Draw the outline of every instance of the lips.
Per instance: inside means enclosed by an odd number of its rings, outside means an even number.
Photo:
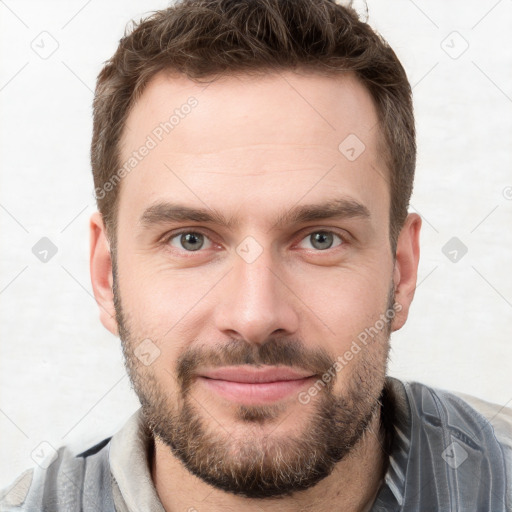
[[[313,376],[310,372],[300,371],[292,369],[288,367],[272,367],[259,369],[248,367],[239,366],[237,367],[227,367],[201,372],[199,376],[211,379],[244,383],[265,383],[296,380],[307,378]]]
[[[277,367],[257,368],[246,366],[226,367],[204,371],[200,373],[198,380],[206,389],[232,402],[249,405],[267,404],[280,400],[298,393],[302,388],[311,383],[315,376],[309,372],[296,370],[289,367]]]

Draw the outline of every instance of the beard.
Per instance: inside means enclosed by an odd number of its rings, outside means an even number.
[[[390,321],[354,357],[352,361],[326,382],[321,378],[330,370],[333,374],[334,357],[321,348],[308,348],[298,339],[274,337],[260,345],[233,339],[221,344],[189,347],[177,359],[174,371],[177,388],[173,396],[155,374],[151,366],[144,366],[133,352],[141,338],[130,325],[130,317],[123,310],[116,277],[116,267],[113,261],[113,288],[116,317],[127,370],[133,387],[141,403],[141,413],[145,427],[165,444],[188,471],[217,489],[243,497],[263,499],[290,496],[295,492],[310,488],[332,473],[337,463],[346,458],[368,433],[373,419],[380,411],[382,393],[385,383],[391,328]],[[322,382],[318,394],[307,403],[299,405],[279,402],[268,405],[231,405],[235,419],[227,431],[192,394],[198,368],[243,365],[285,365],[307,370],[319,377],[316,383]],[[293,431],[279,432],[279,426],[290,416],[289,408],[298,415]],[[335,383],[345,373],[342,391],[334,392]],[[394,288],[390,287],[387,310],[392,308],[394,301]]]

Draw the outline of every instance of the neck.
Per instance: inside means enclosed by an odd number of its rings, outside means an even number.
[[[181,510],[202,510],[207,509],[212,512],[223,511],[227,509],[261,512],[263,508],[267,511],[291,512],[301,509],[312,512],[328,510],[338,510],[346,512],[366,512],[370,511],[383,479],[387,464],[385,431],[381,426],[381,411],[378,407],[368,429],[345,459],[339,462],[332,473],[313,487],[290,496],[264,500],[247,498],[230,494],[212,487],[189,472],[162,441],[156,437],[154,455],[152,462],[152,478],[161,502],[166,512]]]

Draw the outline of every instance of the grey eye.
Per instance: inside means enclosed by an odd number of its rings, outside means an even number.
[[[208,238],[204,235],[197,232],[190,231],[186,232],[179,233],[170,238],[169,242],[171,246],[188,251],[196,251],[201,249],[205,247],[205,242],[209,242]]]
[[[333,245],[335,239],[338,239],[340,243],[336,244],[339,245],[344,242],[338,235],[332,232],[326,231],[317,231],[313,232],[303,239],[303,241],[309,241],[310,245],[315,249],[322,250],[330,249]],[[310,248],[309,246],[305,248]]]

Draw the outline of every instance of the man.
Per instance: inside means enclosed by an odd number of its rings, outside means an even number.
[[[64,447],[46,469],[29,470],[4,491],[2,510],[201,511],[241,510],[296,511],[342,510],[347,511],[512,511],[512,410],[386,376],[390,334],[405,324],[416,286],[421,218],[407,210],[414,177],[415,139],[410,86],[395,53],[353,11],[328,0],[259,0],[247,3],[227,0],[186,0],[148,18],[121,40],[118,50],[99,75],[94,104],[94,128],[91,156],[99,212],[91,216],[91,279],[103,326],[120,336],[128,372],[142,406],[119,433],[78,454]]]

